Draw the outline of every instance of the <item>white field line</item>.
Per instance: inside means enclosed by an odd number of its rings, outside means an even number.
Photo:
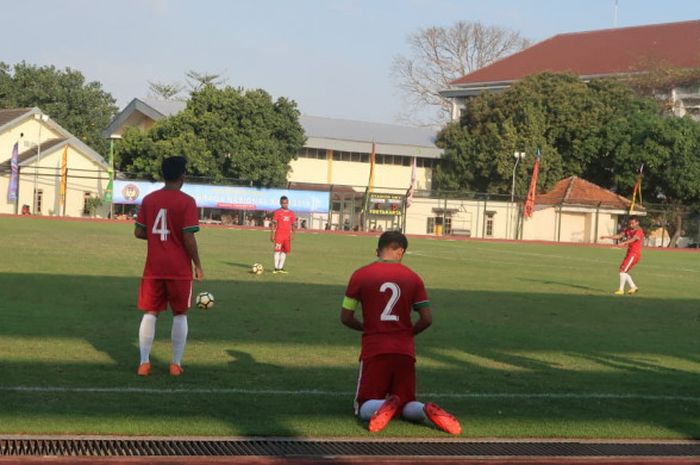
[[[310,389],[292,390],[267,390],[232,388],[162,388],[112,387],[72,387],[50,386],[0,386],[0,392],[39,393],[79,393],[112,394],[221,394],[263,395],[282,396],[338,396],[351,397],[355,394],[350,391],[330,391]],[[610,400],[634,400],[667,401],[700,402],[700,396],[652,395],[638,394],[592,393],[422,393],[420,397],[431,398],[483,399],[574,399],[591,400],[595,399]]]

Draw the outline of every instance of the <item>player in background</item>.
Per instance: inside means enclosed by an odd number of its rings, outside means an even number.
[[[288,272],[284,269],[287,254],[291,253],[291,242],[293,237],[296,218],[294,212],[288,209],[289,203],[288,197],[283,196],[279,199],[281,208],[275,211],[273,215],[271,227],[271,240],[274,244],[274,253],[273,257],[274,263],[274,269],[273,274],[280,273],[286,274]]]
[[[180,377],[183,371],[181,364],[188,333],[187,312],[191,305],[192,287],[192,265],[194,265],[194,276],[198,281],[204,277],[194,233],[199,230],[198,211],[194,199],[181,191],[186,169],[186,159],[182,157],[171,157],[163,160],[161,169],[165,182],[164,187],[145,196],[137,217],[134,233],[137,238],[147,240],[147,256],[138,296],[138,308],[144,311],[139,330],[140,364],[136,373],[141,376],[148,376],[151,371],[150,354],[155,335],[157,316],[170,305],[173,315],[171,335],[172,343],[172,357],[169,374]]]
[[[355,401],[355,413],[362,420],[369,420],[369,431],[378,432],[385,428],[394,416],[402,415],[407,420],[421,422],[427,418],[439,428],[451,434],[461,434],[461,427],[457,419],[433,403],[424,404],[416,400],[415,354],[414,337],[432,324],[432,313],[423,281],[417,274],[400,263],[409,244],[406,237],[398,231],[387,231],[380,236],[376,252],[378,260],[355,271],[348,284],[340,315],[341,322],[350,328],[362,332],[362,340],[358,383]],[[354,316],[359,304],[362,308],[362,321]],[[413,323],[411,317],[412,311],[417,312],[419,318]]]
[[[634,266],[640,261],[642,246],[644,238],[644,233],[636,216],[631,216],[628,220],[628,227],[618,234],[607,236],[601,236],[601,239],[609,239],[616,240],[624,238],[624,240],[617,245],[621,247],[627,246],[627,253],[619,268],[619,288],[613,294],[622,295],[625,293],[625,284],[629,284],[628,294],[634,294],[639,290],[629,273]]]

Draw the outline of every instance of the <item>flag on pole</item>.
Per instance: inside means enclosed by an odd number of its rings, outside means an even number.
[[[66,200],[67,180],[67,155],[68,145],[66,144],[62,155],[60,171],[61,172],[60,185],[60,205],[63,206]]]
[[[370,170],[368,184],[368,191],[372,191],[374,183],[374,174],[376,159],[376,146],[374,142],[372,142],[372,148],[370,156]]]
[[[20,143],[16,142],[13,147],[11,157],[11,174],[10,181],[8,187],[8,193],[7,197],[9,202],[15,202],[17,199],[18,177],[18,149]]]
[[[539,148],[538,150],[537,148],[535,162],[533,168],[532,176],[528,191],[524,208],[524,212],[526,217],[531,218],[534,212],[537,181],[539,171],[539,167],[541,155]]]
[[[639,203],[641,206],[643,202],[642,198],[641,183],[644,165],[643,162],[640,166],[638,173],[633,190],[632,200],[630,206],[629,210],[629,214],[632,214],[636,203],[637,194],[639,194]]]
[[[108,183],[103,196],[103,203],[111,203],[113,198],[113,186],[114,170],[113,166],[114,162],[113,151],[114,146],[113,143],[113,139],[110,139],[109,159],[108,164],[109,164],[108,171],[109,178]]]
[[[417,157],[413,157],[412,165],[411,180],[410,185],[407,192],[406,203],[407,208],[411,206],[416,188],[417,178]]]

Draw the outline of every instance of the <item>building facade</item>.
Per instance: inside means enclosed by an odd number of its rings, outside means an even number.
[[[563,72],[576,74],[584,81],[601,78],[624,78],[659,71],[672,70],[687,70],[700,68],[700,20],[562,34],[547,39],[453,81],[448,89],[443,90],[440,94],[452,101],[452,119],[457,120],[470,99],[484,92],[500,92],[524,77],[544,72]],[[656,94],[657,98],[666,101],[670,110],[677,116],[688,115],[700,121],[700,81],[692,83],[673,86]]]
[[[106,217],[110,208],[101,202],[109,180],[109,168],[103,157],[59,125],[37,107],[6,110],[0,110],[0,213],[79,217],[84,216]],[[16,169],[13,176],[12,159],[16,147]]]

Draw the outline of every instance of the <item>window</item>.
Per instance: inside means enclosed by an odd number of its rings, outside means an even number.
[[[354,162],[360,162],[360,153],[358,152],[352,152],[351,155],[351,161]]]
[[[412,161],[410,157],[401,157],[402,165],[405,166],[411,166]]]
[[[43,190],[44,189],[39,189],[34,191],[34,198],[35,202],[34,207],[34,214],[41,214],[42,212]]]
[[[363,163],[369,163],[369,154],[365,153],[360,153],[361,157],[360,161]]]
[[[85,215],[91,215],[90,206],[91,193],[89,192],[84,192],[83,209],[82,214]]]
[[[435,230],[435,218],[433,217],[429,217],[427,218],[427,222],[426,233],[429,234],[433,234]]]
[[[443,234],[446,235],[451,235],[452,233],[452,218],[450,217],[445,217],[444,219],[444,223]]]
[[[341,158],[342,161],[347,161],[347,162],[351,161],[351,153],[349,152],[340,152],[342,153]]]
[[[486,231],[485,233],[486,237],[491,237],[493,236],[493,232],[494,220],[495,212],[486,212],[486,221],[485,228],[486,226]]]

